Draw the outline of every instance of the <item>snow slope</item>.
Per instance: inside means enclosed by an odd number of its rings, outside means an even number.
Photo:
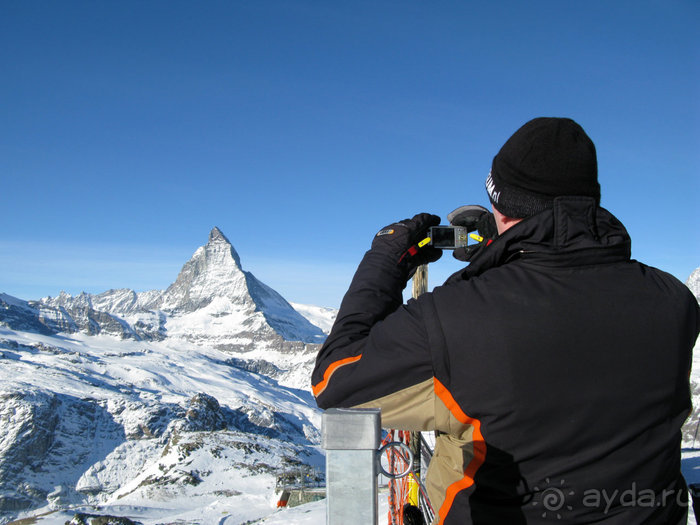
[[[321,307],[296,303],[290,303],[294,309],[302,315],[314,325],[320,328],[325,335],[329,334],[332,326],[339,310],[327,307]]]
[[[54,336],[0,328],[0,485],[0,523],[29,513],[78,505],[157,507],[163,516],[186,514],[193,520],[196,512],[220,502],[240,523],[269,514],[277,476],[305,465],[321,474],[323,461],[319,446],[320,413],[308,392],[284,387],[265,376],[240,368],[227,352],[174,342],[146,342],[80,334]]]

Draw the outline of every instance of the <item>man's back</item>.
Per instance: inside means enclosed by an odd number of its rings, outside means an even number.
[[[478,421],[485,448],[485,458],[474,474],[475,490],[464,492],[451,503],[464,506],[476,523],[535,522],[566,517],[569,522],[637,522],[672,523],[683,513],[686,496],[680,472],[680,428],[690,409],[688,377],[697,319],[687,317],[695,311],[687,305],[695,298],[673,277],[628,259],[629,243],[623,228],[606,227],[607,211],[598,229],[571,221],[576,213],[561,207],[559,221],[568,221],[567,233],[562,233],[556,212],[544,214],[514,230],[501,259],[507,262],[468,280],[457,277],[420,301],[425,317],[434,321],[427,330],[442,333],[431,340],[445,342],[433,350],[437,379],[472,420]],[[439,448],[472,446],[453,439],[465,429],[442,429],[450,437]],[[539,238],[533,242],[533,231],[539,231]]]
[[[582,128],[570,118],[536,118],[516,130],[494,158],[485,186],[493,209],[463,226],[493,223],[498,236],[488,232],[479,248],[461,252],[471,264],[432,292],[402,306],[401,291],[415,266],[440,258],[433,248],[419,249],[429,227],[439,224],[439,217],[421,213],[380,230],[358,268],[327,341],[320,350],[312,379],[313,390],[320,408],[335,406],[380,407],[385,427],[439,431],[426,482],[439,524],[600,523],[681,524],[686,516],[687,491],[680,473],[680,429],[690,409],[689,376],[692,350],[700,328],[700,307],[690,292],[672,276],[630,260],[630,240],[621,222],[601,207],[595,146]]]

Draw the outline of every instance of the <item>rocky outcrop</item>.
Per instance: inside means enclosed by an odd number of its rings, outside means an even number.
[[[56,333],[55,329],[46,325],[41,319],[39,310],[33,307],[26,301],[4,294],[0,294],[0,324],[12,329],[17,330],[33,332],[47,335]]]
[[[214,431],[221,430],[227,427],[226,417],[223,413],[219,402],[213,397],[204,393],[199,393],[190,399],[189,405],[185,417],[185,422],[184,429],[190,431]]]
[[[0,444],[0,511],[14,511],[40,504],[58,487],[74,486],[84,470],[125,438],[122,428],[114,420],[107,410],[93,400],[86,400],[42,390],[25,390],[0,393],[0,426],[3,430]],[[70,490],[64,495],[64,499],[71,499]]]

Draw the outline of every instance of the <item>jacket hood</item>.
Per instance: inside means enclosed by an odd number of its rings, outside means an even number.
[[[607,210],[598,206],[593,197],[556,197],[552,208],[525,219],[508,230],[487,247],[483,248],[466,268],[455,273],[447,281],[472,278],[491,268],[505,264],[516,259],[525,259],[540,264],[558,266],[577,265],[629,260],[631,253],[631,240],[623,224]]]

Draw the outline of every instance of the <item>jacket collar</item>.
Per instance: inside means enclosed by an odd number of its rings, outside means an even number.
[[[608,211],[596,205],[595,199],[588,197],[556,197],[552,208],[524,220],[512,227],[477,254],[468,267],[455,273],[446,282],[474,277],[493,267],[497,267],[517,259],[525,259],[534,263],[552,266],[564,266],[594,264],[609,262],[629,260],[631,249],[631,240],[623,224]]]

